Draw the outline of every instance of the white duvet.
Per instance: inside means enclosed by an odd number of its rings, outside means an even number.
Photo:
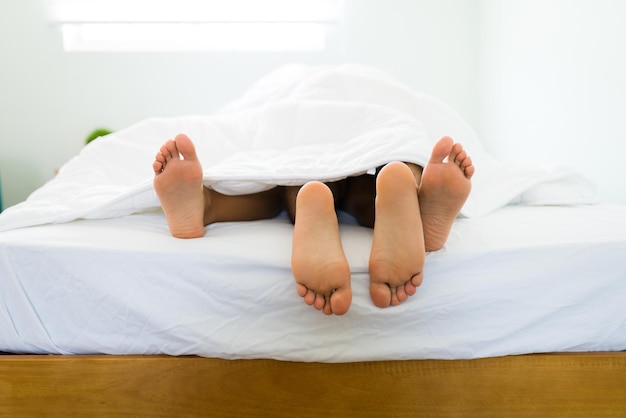
[[[595,194],[587,182],[571,170],[508,165],[497,162],[486,153],[472,129],[451,109],[433,98],[417,92],[374,69],[353,65],[312,67],[301,65],[291,65],[279,69],[260,80],[239,99],[229,104],[213,115],[149,119],[92,142],[64,166],[55,178],[33,193],[26,201],[9,208],[0,215],[0,231],[49,223],[60,223],[82,218],[94,219],[111,218],[153,209],[160,205],[152,187],[152,163],[155,153],[164,141],[184,132],[194,140],[203,165],[205,185],[226,194],[244,194],[265,190],[276,185],[301,184],[309,180],[329,181],[364,172],[390,161],[398,160],[425,165],[435,140],[447,134],[465,145],[477,168],[472,192],[462,211],[463,215],[470,217],[485,215],[513,201],[529,204],[574,204],[595,202]]]

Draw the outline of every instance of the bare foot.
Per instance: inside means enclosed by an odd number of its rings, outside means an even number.
[[[434,147],[429,161],[422,174],[421,183],[419,187],[419,196],[426,251],[434,251],[442,248],[446,241],[453,223],[468,197],[471,189],[471,178],[474,173],[475,169],[470,158],[460,143],[454,143],[450,137],[442,137]]]
[[[350,270],[341,243],[332,192],[325,184],[318,182],[309,182],[302,187],[298,193],[296,203],[296,216],[293,235],[292,268],[296,283],[297,293],[304,298],[305,302],[328,315],[332,314],[341,315],[346,313],[350,306],[352,298],[350,279]]]
[[[196,238],[204,235],[204,218],[205,196],[202,180],[203,173],[201,165],[197,157],[194,144],[186,135],[180,134],[173,140],[167,141],[156,155],[153,167],[155,173],[154,186],[167,220],[170,231],[174,237],[183,238]]]
[[[373,241],[369,264],[370,282],[370,295],[375,305],[382,308],[391,305],[397,305],[415,293],[417,287],[422,283],[425,253],[417,185],[412,172],[406,164],[398,162],[386,164],[377,176],[376,216]]]

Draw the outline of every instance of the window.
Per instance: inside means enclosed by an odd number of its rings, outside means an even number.
[[[188,51],[193,50],[216,51],[312,51],[325,49],[327,32],[339,19],[340,0],[48,0],[50,20],[61,27],[65,51]]]

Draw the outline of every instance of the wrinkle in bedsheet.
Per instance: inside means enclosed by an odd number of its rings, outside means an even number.
[[[0,247],[0,254],[2,278],[0,282],[0,309],[2,313],[0,318],[7,321],[0,324],[0,341],[4,350],[19,353],[30,353],[44,351],[52,346],[56,352],[64,354],[68,353],[57,345],[51,336],[43,320],[41,312],[36,301],[32,301],[32,296],[24,286],[23,273],[24,266],[42,272],[45,267],[38,263],[32,261],[38,259],[37,253],[29,252],[25,254],[19,250]],[[36,272],[33,277],[37,278],[42,276]],[[14,344],[17,340],[21,344]]]

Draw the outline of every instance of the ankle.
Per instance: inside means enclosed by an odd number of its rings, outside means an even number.
[[[213,190],[203,186],[203,220],[204,226],[214,223],[218,221],[218,214],[216,214],[216,207],[220,206],[215,204],[218,193]]]

